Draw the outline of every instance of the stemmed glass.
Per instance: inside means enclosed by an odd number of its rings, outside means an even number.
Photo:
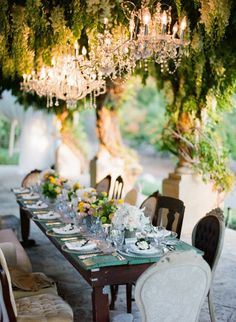
[[[160,226],[156,226],[158,227],[153,227],[154,234],[153,235],[154,240],[157,248],[162,248],[162,245],[164,241],[164,229],[165,231],[164,227]]]
[[[123,246],[124,240],[124,230],[121,230],[112,228],[110,232],[109,239],[115,247],[117,249],[121,248],[122,244]]]

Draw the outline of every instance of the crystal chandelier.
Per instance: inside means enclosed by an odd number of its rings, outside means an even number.
[[[86,50],[83,46],[82,55],[79,55],[79,49],[77,41],[74,46],[74,51],[73,55],[67,54],[52,59],[52,67],[47,67],[43,66],[39,74],[34,72],[30,74],[23,74],[23,82],[21,85],[22,90],[29,92],[34,92],[41,97],[42,96],[46,96],[47,100],[47,107],[58,106],[60,99],[66,102],[68,108],[72,108],[76,106],[77,101],[85,97],[89,94],[90,96],[90,107],[96,107],[96,97],[101,94],[105,93],[106,90],[105,81],[100,77],[91,63],[86,57]]]
[[[130,56],[128,48],[125,45],[128,39],[128,34],[126,28],[119,26],[111,32],[108,27],[108,19],[104,17],[104,29],[103,33],[98,33],[96,39],[97,37],[97,43],[91,47],[89,54],[89,58],[92,64],[95,68],[100,76],[104,79],[109,78],[114,81],[116,78],[127,77],[133,72],[136,66],[135,60]]]
[[[147,69],[147,62],[149,59],[153,60],[160,65],[162,71],[166,70],[170,73],[174,73],[179,65],[185,48],[188,43],[185,39],[185,33],[187,25],[187,20],[184,16],[179,24],[177,21],[173,24],[171,14],[171,6],[163,10],[160,2],[158,2],[155,7],[149,8],[148,1],[142,1],[140,10],[136,8],[132,2],[124,2],[122,3],[124,11],[129,20],[129,31],[130,39],[124,46],[129,49],[129,54],[132,58],[132,60],[139,61],[144,61],[145,69]],[[128,7],[132,4],[132,8]]]

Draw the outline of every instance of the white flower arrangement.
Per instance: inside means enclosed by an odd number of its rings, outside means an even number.
[[[136,208],[138,207],[134,206],[124,203],[125,204],[121,204],[115,213],[112,219],[112,223],[114,227],[121,230],[126,229],[130,231],[132,231],[135,229],[141,229],[150,222],[149,218],[144,215],[144,209]]]

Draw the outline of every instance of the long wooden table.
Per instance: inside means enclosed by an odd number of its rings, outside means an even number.
[[[64,256],[75,268],[79,272],[92,288],[92,300],[93,322],[109,322],[109,303],[107,291],[107,286],[114,285],[131,284],[135,282],[142,273],[151,265],[159,260],[159,258],[131,258],[127,257],[123,262],[118,260],[110,263],[109,259],[106,265],[106,256],[102,256],[104,259],[104,263],[96,263],[96,256],[91,260],[80,260],[78,254],[65,252],[61,248],[63,243],[60,237],[50,236],[45,232],[49,229],[44,222],[38,221],[34,221],[41,230]],[[22,200],[17,199],[20,207],[22,229],[24,241],[27,241],[29,234],[29,220],[34,216],[32,210],[27,209]],[[193,249],[193,247],[183,242],[177,244],[182,247],[182,250],[188,250]],[[97,258],[101,258],[101,256],[97,256]]]

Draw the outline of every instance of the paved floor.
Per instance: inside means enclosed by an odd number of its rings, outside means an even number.
[[[66,297],[75,312],[75,321],[86,322],[91,321],[90,290],[88,286],[83,280],[78,278],[78,273],[68,264],[66,264],[62,256],[60,258],[60,265],[55,265],[54,261],[56,257],[49,258],[46,267],[41,258],[50,250],[52,253],[56,252],[54,247],[48,241],[38,230],[36,226],[32,230],[32,235],[37,234],[38,237],[39,247],[30,249],[29,254],[33,263],[34,270],[41,270],[52,275],[57,275],[59,281],[59,286],[61,294],[68,293],[68,286],[74,287],[75,282],[74,277],[81,284],[77,290],[80,295],[71,296],[70,292]],[[216,309],[217,322],[236,322],[236,232],[226,228],[225,240],[222,255],[218,266],[216,272],[214,283],[214,298]],[[14,196],[10,192],[10,187],[19,186],[22,177],[18,172],[18,168],[13,166],[0,166],[0,196],[1,214],[6,214],[11,213],[18,214],[18,208]],[[206,303],[205,303],[200,316],[199,322],[208,322],[210,320]],[[119,311],[125,311],[125,307],[124,292],[121,290],[118,305],[118,310],[115,314]],[[49,267],[54,268],[53,274]],[[148,160],[144,161],[148,164]],[[81,293],[81,286],[83,290]]]

